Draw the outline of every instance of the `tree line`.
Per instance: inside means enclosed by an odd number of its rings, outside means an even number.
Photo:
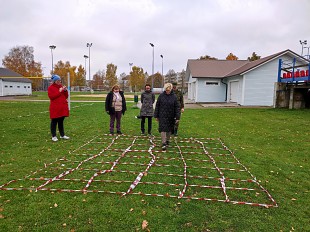
[[[118,79],[116,74],[117,70],[117,66],[112,63],[107,64],[106,69],[99,70],[93,75],[91,80],[87,80],[85,67],[81,65],[77,66],[71,65],[69,61],[63,61],[59,60],[53,67],[53,74],[59,75],[62,79],[65,85],[68,85],[67,78],[68,72],[70,75],[70,86],[79,88],[87,86],[92,89],[108,91],[113,85],[118,84],[125,90],[134,92],[141,91],[146,83],[152,84],[154,88],[161,88],[167,82],[178,82],[179,86],[184,90],[185,86],[185,73],[184,69],[178,73],[171,69],[164,76],[158,72],[152,75],[148,75],[148,73],[143,71],[143,67],[133,66],[129,74],[121,73]],[[26,45],[27,46],[17,46],[12,48],[9,52],[2,60],[2,65],[7,68],[20,74],[25,77],[38,77],[38,79],[32,79],[32,86],[34,90],[41,90],[42,84],[43,70],[41,62],[34,61],[34,48]],[[250,62],[261,58],[254,51],[251,56],[247,58]],[[219,60],[217,58],[207,55],[197,58],[201,60]],[[238,57],[231,53],[229,53],[225,60],[238,60]]]

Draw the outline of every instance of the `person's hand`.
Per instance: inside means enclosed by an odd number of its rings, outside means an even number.
[[[155,118],[158,123],[159,119],[160,118]]]
[[[178,124],[180,120],[176,120],[175,123],[176,124]]]
[[[67,87],[65,86],[63,86],[59,88],[59,92],[67,91]]]
[[[184,108],[182,108],[181,110],[182,114],[184,112]]]

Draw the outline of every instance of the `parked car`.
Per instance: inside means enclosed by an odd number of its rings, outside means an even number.
[[[82,91],[89,91],[93,90],[89,87],[85,87],[80,90]]]

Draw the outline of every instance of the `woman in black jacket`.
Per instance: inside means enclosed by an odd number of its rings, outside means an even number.
[[[156,94],[152,93],[150,84],[146,84],[145,86],[145,90],[141,95],[141,103],[142,103],[140,112],[141,124],[141,131],[144,136],[145,132],[145,123],[146,117],[148,120],[148,135],[151,135],[152,129],[152,118],[154,114],[153,103],[154,105],[155,99],[155,95]]]
[[[122,134],[121,129],[121,118],[124,114],[127,109],[126,106],[126,102],[123,91],[120,91],[120,87],[118,85],[114,85],[111,90],[108,94],[106,98],[105,105],[106,112],[110,115],[110,134],[114,134],[114,123],[116,119],[116,124],[117,134]]]
[[[164,87],[164,92],[160,94],[157,100],[154,114],[154,118],[159,122],[159,132],[161,133],[162,145],[162,150],[166,150],[166,146],[169,145],[170,135],[173,130],[175,123],[178,123],[180,118],[180,107],[179,103],[175,94],[171,92],[172,88],[172,84],[168,83],[166,83]]]

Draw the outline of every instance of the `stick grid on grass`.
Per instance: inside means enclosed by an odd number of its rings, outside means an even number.
[[[113,136],[107,135],[96,136],[79,147],[71,151],[65,156],[45,165],[41,168],[20,179],[11,180],[6,183],[0,183],[0,190],[54,191],[64,192],[98,193],[117,194],[121,196],[132,195],[165,197],[194,200],[222,202],[266,207],[266,208],[279,206],[271,195],[259,182],[249,169],[238,160],[233,151],[228,148],[220,138],[184,138],[174,137],[166,151],[162,151],[157,144],[161,144],[160,138],[153,136],[143,136],[121,135]]]

